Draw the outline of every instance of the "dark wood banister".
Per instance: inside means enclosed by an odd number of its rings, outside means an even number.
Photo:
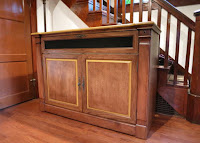
[[[195,22],[194,22],[189,18],[177,9],[171,4],[168,1],[164,0],[151,0],[169,13],[167,14],[173,15],[176,19],[177,17],[177,22],[181,22],[186,25],[189,29],[188,30],[188,38],[187,49],[186,64],[185,68],[181,68],[182,73],[184,73],[184,85],[187,85],[187,79],[190,79],[190,73],[188,72],[190,51],[191,38],[191,31],[193,31],[195,32]],[[176,41],[176,57],[177,58],[173,59],[174,63],[174,83],[175,85],[177,81],[177,77],[178,69],[179,71],[181,66],[178,63],[179,47],[179,39],[177,39],[178,41]],[[165,50],[164,55],[167,57],[170,57],[166,51]],[[165,65],[167,66],[168,59],[166,57],[165,61],[166,64]],[[177,33],[181,32],[179,28],[179,32],[177,28]],[[167,39],[167,44],[169,44],[169,39]],[[169,32],[170,29],[166,30]],[[179,37],[180,39],[180,34]],[[177,27],[178,29],[178,26]]]
[[[168,2],[165,0],[152,0],[155,2],[163,8],[170,13],[179,20],[187,26],[194,31],[195,31],[195,22],[193,21],[181,12]]]
[[[164,0],[150,0],[149,2],[145,3],[144,4],[142,0],[139,1],[139,3],[134,3],[134,7],[130,4],[126,5],[124,0],[115,0],[118,2],[118,6],[113,8],[103,0],[89,0],[96,3],[101,1],[105,7],[106,9],[109,5],[110,10],[107,10],[107,18],[108,20],[110,15],[109,13],[113,13],[116,17],[116,12],[114,12],[114,8],[118,9],[119,15],[118,13],[118,17],[123,17],[122,20],[122,24],[126,23],[132,23],[133,21],[133,14],[130,14],[130,21],[125,21],[125,13],[139,12],[139,19],[140,23],[142,21],[143,11],[148,11],[148,21],[151,21],[151,18],[152,10],[157,10],[158,8],[158,23],[157,23],[160,28],[161,20],[161,9],[165,9],[167,11],[168,15],[166,42],[166,49],[163,53],[167,58],[165,58],[165,67],[169,66],[168,65],[169,51],[170,35],[170,22],[171,16],[174,16],[179,24],[179,25],[176,26],[180,28],[178,30],[177,28],[177,33],[180,33],[180,29],[181,25],[180,24],[182,23],[188,27],[188,36],[187,49],[186,62],[185,60],[186,65],[185,68],[181,67],[181,66],[178,62],[179,51],[179,47],[180,35],[179,37],[176,41],[176,58],[174,59],[170,58],[174,61],[174,85],[176,85],[177,81],[177,75],[179,70],[183,75],[184,73],[184,85],[188,85],[188,80],[190,80],[191,74],[188,72],[191,46],[191,32],[194,31],[195,33],[195,22],[193,21],[177,9],[171,4],[168,1]],[[113,24],[111,23],[107,20],[107,24]],[[134,1],[132,0],[132,4]],[[117,24],[116,22],[115,20],[115,24]]]

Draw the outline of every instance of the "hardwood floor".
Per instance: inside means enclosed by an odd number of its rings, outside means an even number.
[[[12,107],[0,111],[0,143],[16,143],[14,142],[23,143],[200,143],[200,125],[192,124],[184,119],[176,117],[169,117],[165,116],[157,115],[154,121],[148,140],[143,140],[130,136],[112,131],[87,124],[76,121],[51,114],[39,111],[39,100],[37,99]]]

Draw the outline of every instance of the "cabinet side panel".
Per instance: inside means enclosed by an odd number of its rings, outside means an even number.
[[[148,123],[147,123],[149,128],[148,129],[149,131],[152,121],[155,111],[155,102],[157,87],[157,67],[158,63],[159,49],[159,35],[153,31],[152,30],[151,36],[152,36],[151,40],[150,59],[150,64],[149,81],[149,98],[147,106],[148,104]]]
[[[138,88],[137,105],[137,124],[146,126],[147,124],[147,105],[148,101],[149,83],[149,72],[150,62],[149,64],[150,56],[150,38],[148,37],[139,37],[139,55],[138,72]]]

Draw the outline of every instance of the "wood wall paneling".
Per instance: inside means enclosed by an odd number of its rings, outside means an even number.
[[[1,62],[6,61],[16,61],[25,60],[27,59],[25,43],[24,38],[25,38],[24,31],[24,27],[25,27],[24,23],[10,20],[4,19],[0,19],[0,29],[1,33],[0,40],[0,58]]]
[[[1,30],[0,39],[0,65],[1,77],[0,82],[1,86],[0,93],[0,109],[28,100],[34,97],[34,89],[33,84],[29,81],[33,78],[32,63],[31,41],[30,30],[30,8],[29,1],[17,0],[0,0],[0,32]]]
[[[10,62],[8,63],[1,63],[0,66],[0,72],[1,70],[0,79],[0,86],[1,84],[0,93],[0,97],[3,97],[7,95],[11,95],[17,93],[23,92],[27,92],[29,90],[28,83],[28,77],[27,66],[26,62]]]
[[[23,0],[1,0],[0,3],[0,18],[8,19],[22,22],[24,21],[24,11]]]
[[[0,109],[10,106],[19,102],[20,102],[20,100],[30,99],[31,96],[29,94],[30,91],[29,86],[28,74],[27,67],[27,63],[25,62],[10,62],[8,63],[0,63],[0,72],[1,70],[0,79]]]

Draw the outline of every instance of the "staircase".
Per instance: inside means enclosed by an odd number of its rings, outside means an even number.
[[[167,31],[162,35],[160,37],[160,42],[163,43],[164,41],[165,48],[161,47],[160,50],[160,54],[162,55],[160,59],[160,64],[158,68],[158,88],[157,93],[161,96],[182,116],[186,117],[187,113],[188,99],[188,91],[190,86],[191,74],[189,71],[189,66],[192,66],[190,62],[190,57],[193,57],[191,50],[191,43],[194,42],[194,37],[193,39],[191,34],[195,32],[195,22],[179,11],[175,7],[165,0],[148,0],[147,2],[143,2],[143,0],[139,0],[139,3],[134,3],[134,0],[130,0],[130,4],[126,4],[126,0],[113,0],[115,5],[111,5],[111,0],[62,0],[76,15],[90,27],[109,25],[123,24],[130,23],[134,23],[135,21],[142,22],[145,16],[147,17],[147,21],[154,21],[161,30],[164,27]],[[181,58],[185,59],[184,66],[179,63],[180,50],[181,46],[180,43],[181,39],[181,35],[186,31],[182,29],[183,24],[187,30],[186,55],[181,55]],[[172,18],[176,20],[176,39],[172,39],[175,43],[175,57],[169,55],[171,48],[170,49],[171,35],[171,31],[173,23]],[[167,14],[166,25],[164,26],[162,18],[164,10]]]

